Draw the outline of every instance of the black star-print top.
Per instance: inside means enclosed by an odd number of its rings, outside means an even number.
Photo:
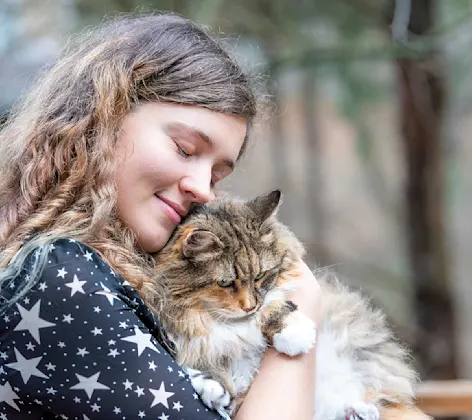
[[[204,406],[193,389],[186,375],[159,341],[159,325],[134,289],[111,269],[89,246],[70,240],[58,240],[51,247],[44,271],[32,288],[0,317],[0,420],[41,419],[103,419],[215,420],[220,419],[219,415]],[[11,290],[1,290],[5,298],[16,290],[12,283]]]

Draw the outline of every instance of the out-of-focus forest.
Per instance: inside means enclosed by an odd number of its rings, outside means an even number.
[[[263,91],[273,102],[256,128],[251,149],[234,174],[223,187],[245,198],[278,187],[285,193],[280,216],[305,243],[310,264],[336,271],[343,280],[364,289],[385,310],[402,339],[413,348],[422,379],[472,378],[472,223],[469,218],[472,213],[472,83],[472,0],[67,0],[1,0],[0,5],[0,112],[6,115],[13,102],[30,86],[39,70],[52,64],[69,36],[120,12],[156,10],[172,10],[217,30],[245,66],[257,74]]]

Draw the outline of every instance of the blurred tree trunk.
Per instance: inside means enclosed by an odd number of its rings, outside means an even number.
[[[414,305],[416,313],[416,346],[419,368],[423,378],[452,379],[457,377],[455,339],[455,327],[453,307],[450,288],[449,262],[446,250],[444,202],[443,150],[441,140],[443,114],[446,95],[442,60],[438,51],[434,51],[421,59],[398,59],[397,64],[400,101],[400,114],[407,171],[406,186],[406,202],[407,230],[410,261],[414,285]],[[410,2],[411,8],[408,27],[409,33],[416,37],[421,37],[433,29],[435,0],[415,0]]]
[[[283,103],[280,90],[280,77],[279,68],[271,64],[275,62],[275,55],[269,55],[269,71],[270,75],[269,90],[275,110],[272,120],[270,136],[271,140],[272,165],[274,170],[274,178],[276,188],[280,189],[284,197],[284,203],[279,210],[279,216],[284,223],[291,225],[291,220],[293,216],[293,192],[290,188],[290,171],[288,167],[288,147],[285,139],[284,126],[282,118],[283,110]]]
[[[308,187],[306,190],[306,204],[308,209],[310,209],[310,225],[313,228],[308,236],[307,248],[308,256],[313,259],[318,267],[326,266],[330,263],[327,246],[327,241],[325,231],[327,223],[323,206],[323,183],[321,147],[318,124],[316,117],[317,113],[316,106],[317,93],[316,84],[316,72],[310,68],[305,70],[303,77],[304,77],[303,91],[300,95],[303,100],[303,105],[305,132],[306,162],[305,161],[307,183]]]

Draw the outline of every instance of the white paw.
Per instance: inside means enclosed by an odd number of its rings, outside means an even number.
[[[353,404],[345,410],[345,420],[380,420],[380,415],[378,410],[376,406],[372,404],[367,404],[363,402],[360,402]]]
[[[188,367],[184,369],[189,376],[192,385],[196,392],[200,397],[204,404],[211,409],[215,410],[225,419],[230,419],[229,415],[232,411],[232,401],[230,393],[217,381],[210,378],[200,371]]]
[[[311,319],[299,311],[294,311],[286,318],[286,326],[281,331],[281,332],[274,335],[273,344],[274,348],[281,353],[291,356],[309,352],[316,342],[316,325]]]

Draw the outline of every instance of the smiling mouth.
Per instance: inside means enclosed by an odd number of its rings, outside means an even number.
[[[159,201],[161,204],[163,209],[166,214],[176,225],[180,224],[181,220],[181,217],[179,213],[170,205],[160,197],[156,194],[155,196]]]

